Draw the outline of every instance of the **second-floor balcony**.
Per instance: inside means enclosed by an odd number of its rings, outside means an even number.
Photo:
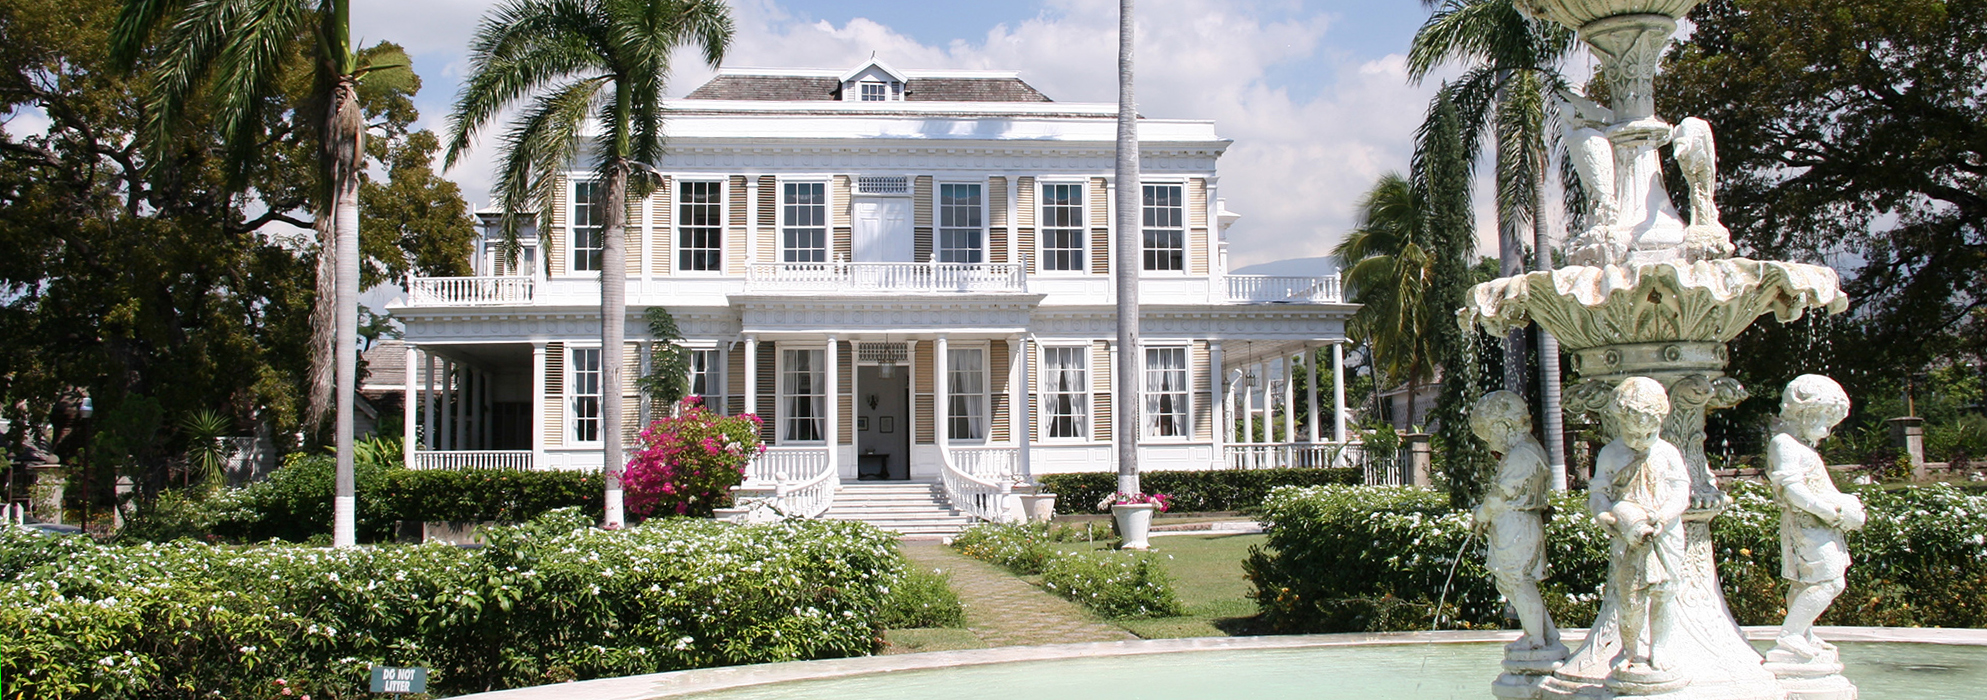
[[[748,293],[891,293],[1025,293],[1027,288],[1023,265],[1011,263],[902,263],[880,262],[826,262],[822,263],[755,263],[748,266],[745,288]]]
[[[1341,279],[1338,275],[1322,276],[1227,275],[1226,280],[1226,298],[1231,303],[1342,303]]]
[[[536,280],[530,276],[476,276],[472,277],[417,277],[410,280],[407,303],[411,306],[465,306],[530,304],[534,299]]]

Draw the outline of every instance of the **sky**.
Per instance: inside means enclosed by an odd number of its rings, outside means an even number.
[[[1421,85],[1409,84],[1404,52],[1427,12],[1418,0],[1145,0],[1137,4],[1136,88],[1140,113],[1151,117],[1214,120],[1218,134],[1235,141],[1219,163],[1223,197],[1242,218],[1230,231],[1230,269],[1268,263],[1281,274],[1330,272],[1323,258],[1353,224],[1358,199],[1380,174],[1407,168],[1413,136],[1441,75]],[[923,0],[731,0],[737,30],[725,66],[849,68],[872,54],[901,69],[1017,69],[1022,78],[1059,102],[1115,102],[1117,3],[1106,0],[1029,0],[958,2]],[[354,34],[368,44],[385,39],[406,46],[425,85],[414,101],[423,115],[417,126],[441,130],[466,67],[465,48],[480,18],[496,3],[483,0],[353,0]],[[487,140],[446,176],[460,183],[473,207],[488,202],[495,142]],[[713,72],[687,53],[677,61],[669,94],[679,97],[703,83]],[[1480,221],[1488,221],[1487,195],[1477,196]],[[1494,247],[1494,234],[1484,224],[1479,238]]]

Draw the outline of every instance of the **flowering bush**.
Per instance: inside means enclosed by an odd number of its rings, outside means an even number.
[[[690,396],[678,403],[676,415],[656,420],[640,433],[641,446],[631,457],[622,475],[628,511],[638,516],[685,515],[706,518],[729,500],[729,489],[743,482],[748,462],[766,449],[758,436],[762,420],[755,415],[720,416],[701,404],[699,397]]]
[[[1266,624],[1285,633],[1425,629],[1435,627],[1508,627],[1502,600],[1484,567],[1482,535],[1474,532],[1468,512],[1449,509],[1446,497],[1438,492],[1402,487],[1326,487],[1277,489],[1264,505],[1269,542],[1253,550],[1244,567]],[[1860,491],[1870,515],[1868,525],[1848,538],[1856,562],[1849,572],[1849,588],[1822,619],[1822,624],[1979,627],[1987,619],[1987,497],[1967,495],[1948,485]],[[1766,487],[1749,481],[1729,485],[1735,504],[1713,521],[1712,536],[1722,586],[1734,616],[1743,625],[1773,625],[1784,616],[1785,581],[1780,578],[1778,509]],[[1556,495],[1545,535],[1550,575],[1540,586],[1556,621],[1563,627],[1586,626],[1596,614],[1607,565],[1608,536],[1587,512],[1582,491]]]
[[[70,697],[129,698],[277,698],[282,688],[323,700],[362,697],[370,664],[429,667],[431,693],[447,695],[570,680],[702,667],[858,655],[874,651],[886,602],[907,568],[888,535],[860,523],[821,521],[741,527],[707,521],[672,519],[612,532],[591,528],[592,519],[568,508],[525,525],[493,529],[488,546],[475,551],[437,545],[325,549],[298,546],[218,547],[188,542],[118,546],[0,527],[0,668],[10,700]]]
[[[1186,614],[1166,571],[1146,553],[1121,552],[1066,551],[1055,546],[1056,542],[1075,542],[1089,531],[1038,524],[1001,525],[988,523],[970,527],[953,539],[952,546],[963,554],[996,564],[1022,575],[1042,574],[1045,589],[1111,617],[1160,617]]]
[[[1157,493],[1148,494],[1144,493],[1131,493],[1117,492],[1099,503],[1099,511],[1109,511],[1113,505],[1155,505],[1156,512],[1166,512],[1169,507],[1171,497],[1165,494]]]

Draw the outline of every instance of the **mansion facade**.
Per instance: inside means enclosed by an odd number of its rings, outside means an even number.
[[[1028,481],[1039,473],[1114,470],[1114,419],[1123,400],[1142,401],[1141,465],[1149,470],[1317,463],[1319,451],[1346,443],[1343,398],[1262,379],[1312,366],[1318,348],[1344,343],[1344,324],[1356,307],[1343,303],[1336,277],[1243,276],[1227,273],[1225,229],[1239,217],[1224,208],[1216,165],[1229,144],[1208,121],[1140,119],[1143,250],[1137,261],[1113,260],[1115,105],[1053,102],[1011,72],[901,71],[874,60],[849,71],[728,69],[668,108],[668,156],[653,166],[661,184],[650,197],[630,202],[627,235],[627,383],[602,386],[599,349],[600,189],[585,170],[567,177],[542,228],[525,229],[517,256],[503,255],[496,212],[480,212],[485,229],[468,278],[416,278],[390,311],[406,328],[407,460],[410,467],[600,468],[602,440],[633,441],[650,414],[633,387],[650,352],[643,310],[660,305],[674,316],[692,356],[692,392],[720,412],[759,414],[769,451],[752,466],[751,480],[791,494],[865,480],[928,480],[955,494]],[[1143,395],[1114,396],[1116,264],[1140,265]],[[1244,419],[1282,421],[1282,441],[1237,444],[1232,426]],[[623,392],[625,435],[602,435],[600,409],[602,391]],[[1292,423],[1298,401],[1310,406],[1303,426]]]

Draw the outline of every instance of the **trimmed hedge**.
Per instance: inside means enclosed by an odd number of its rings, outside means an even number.
[[[439,696],[574,680],[704,667],[860,655],[876,651],[889,592],[905,577],[906,566],[889,535],[859,522],[816,521],[746,527],[689,519],[655,520],[620,532],[593,529],[589,518],[564,509],[523,526],[495,528],[488,547],[473,550],[437,545],[329,549],[282,545],[235,548],[186,542],[121,546],[0,527],[0,628],[8,631],[0,656],[10,700],[53,698],[275,698],[280,690],[327,699],[363,697],[370,664],[429,667],[430,692]]]
[[[1108,617],[1166,617],[1186,614],[1185,606],[1179,601],[1169,574],[1149,553],[1122,551],[1064,551],[1055,544],[1080,542],[1093,534],[1089,528],[1053,527],[1040,523],[1011,525],[984,523],[965,529],[950,544],[962,554],[995,564],[1022,575],[1041,574],[1043,587],[1055,594],[1078,603]]]
[[[1264,622],[1278,632],[1392,631],[1432,628],[1438,616],[1448,628],[1507,627],[1503,602],[1484,567],[1482,537],[1472,537],[1469,513],[1451,510],[1442,493],[1404,487],[1320,487],[1277,489],[1263,505],[1268,534],[1266,546],[1253,548],[1244,566]],[[1821,619],[1822,624],[1898,626],[1980,627],[1987,622],[1987,500],[1941,484],[1892,490],[1860,489],[1870,516],[1867,526],[1848,538],[1854,558],[1848,589]],[[1738,481],[1729,489],[1736,503],[1713,522],[1712,534],[1721,584],[1736,621],[1746,625],[1777,625],[1784,614],[1785,581],[1780,578],[1779,511],[1764,485]],[[1558,495],[1545,534],[1551,573],[1541,587],[1556,622],[1563,627],[1583,627],[1595,617],[1607,566],[1608,537],[1587,512],[1582,491]]]
[[[1164,493],[1172,497],[1172,511],[1197,512],[1252,510],[1260,505],[1271,490],[1281,486],[1311,486],[1359,484],[1363,474],[1356,468],[1216,470],[1202,471],[1154,471],[1140,473],[1141,488],[1148,493]],[[1098,502],[1117,493],[1116,474],[1105,472],[1042,474],[1037,478],[1048,492],[1057,494],[1056,512],[1064,514],[1094,513]]]

